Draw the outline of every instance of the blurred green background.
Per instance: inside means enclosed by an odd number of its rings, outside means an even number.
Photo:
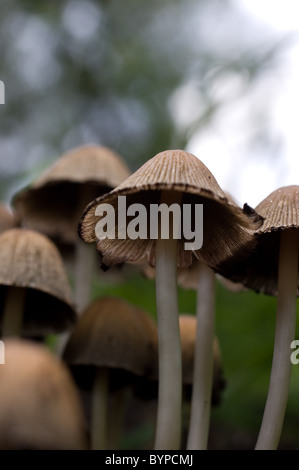
[[[108,146],[120,153],[133,171],[155,154],[168,148],[184,148],[193,135],[213,126],[213,122],[227,102],[216,90],[223,80],[238,79],[242,80],[242,93],[245,97],[265,75],[275,73],[278,59],[287,47],[289,38],[264,31],[262,26],[240,13],[236,2],[228,0],[176,0],[152,1],[80,0],[37,2],[29,0],[2,0],[0,7],[0,43],[1,47],[0,78],[5,84],[5,105],[0,107],[0,198],[8,203],[16,191],[29,183],[66,151],[76,146],[92,142]],[[216,306],[216,331],[221,345],[225,377],[227,382],[221,405],[212,412],[213,447],[221,448],[249,448],[254,446],[262,416],[267,390],[271,364],[275,318],[275,299],[250,292],[230,292],[218,282]],[[108,293],[118,295],[140,306],[155,316],[155,283],[139,276],[112,285],[103,278],[94,285],[94,297]],[[299,406],[297,398],[299,390],[299,366],[293,366],[291,389],[281,446],[287,448],[299,448]],[[271,133],[263,116],[252,112],[252,130],[248,143],[249,148],[254,149],[259,145],[272,149],[276,148],[276,136]],[[195,293],[179,288],[180,312],[195,313]],[[185,106],[182,91],[192,88],[194,107]],[[262,133],[256,130],[257,120],[262,124]],[[275,164],[275,151],[269,164]]]

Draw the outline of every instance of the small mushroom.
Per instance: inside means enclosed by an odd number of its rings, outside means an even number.
[[[180,448],[182,394],[181,385],[182,374],[177,296],[177,267],[189,267],[194,257],[213,268],[230,256],[242,245],[252,242],[250,230],[256,228],[257,221],[255,212],[245,213],[234,203],[230,202],[207,167],[193,154],[180,150],[167,150],[158,154],[147,162],[133,174],[111,192],[97,199],[86,208],[79,227],[79,232],[83,240],[90,243],[95,243],[103,258],[103,263],[108,266],[124,262],[137,262],[141,260],[147,260],[151,266],[156,266],[156,284],[157,314],[159,338],[159,394],[155,449],[176,449]],[[151,237],[149,227],[139,237],[132,239],[123,233],[124,226],[120,223],[116,231],[122,235],[119,237],[109,233],[98,241],[96,233],[96,226],[103,217],[99,216],[97,209],[101,204],[109,204],[117,211],[120,196],[126,196],[127,207],[139,202],[148,209],[154,205],[164,204],[168,206],[175,204],[182,208],[183,203],[194,209],[196,203],[204,205],[203,218],[203,245],[197,249],[185,249],[186,236],[178,239],[176,231],[181,227],[182,219],[171,233],[171,227],[167,238],[161,234],[161,223],[156,237]],[[196,220],[191,215],[192,227],[196,226]]]
[[[195,351],[197,327],[197,319],[195,315],[188,314],[184,313],[179,315],[180,330],[182,354],[184,396],[189,402],[192,397],[192,390],[194,383],[194,369]],[[225,385],[225,381],[223,375],[223,367],[219,342],[217,337],[215,336],[213,340],[213,372],[212,385],[211,404],[215,406],[219,405],[221,398],[221,394]]]
[[[240,259],[236,256],[234,261],[228,264],[224,263],[219,269],[220,273],[236,282],[242,282],[246,287],[265,294],[277,296],[276,319],[274,347],[269,388],[261,427],[255,449],[276,449],[280,439],[288,397],[291,372],[290,345],[295,336],[296,316],[296,297],[299,293],[299,186],[293,185],[279,188],[262,200],[254,210],[264,218],[263,225],[255,232],[256,244],[254,251],[247,257]]]
[[[142,310],[121,299],[114,297],[103,297],[92,302],[80,317],[71,335],[64,351],[63,358],[73,372],[74,377],[80,388],[92,389],[91,436],[91,449],[106,449],[108,445],[115,449],[118,440],[114,438],[112,443],[108,444],[108,419],[113,433],[118,433],[119,425],[108,414],[108,392],[121,392],[116,395],[123,400],[126,395],[126,390],[134,385],[140,377],[144,377],[151,366],[155,346],[154,339],[155,338],[153,324],[147,320],[147,314]],[[124,403],[118,404],[119,420],[124,410]]]
[[[65,331],[73,325],[76,319],[76,313],[72,303],[72,296],[71,289],[60,254],[53,242],[45,236],[37,232],[30,230],[16,228],[7,230],[0,235],[0,307],[1,329],[3,337],[24,335],[35,336],[46,335],[52,333]]]
[[[95,145],[86,145],[73,149],[62,156],[29,187],[15,195],[12,202],[17,216],[24,227],[42,232],[53,240],[60,246],[75,247],[74,289],[76,309],[80,314],[90,301],[91,284],[94,273],[95,256],[93,251],[79,239],[77,232],[77,226],[85,206],[96,197],[108,192],[129,176],[130,172],[126,165],[118,154],[106,147]]]
[[[87,450],[86,425],[80,399],[74,382],[66,366],[43,346],[28,340],[12,338],[5,340],[5,364],[0,366],[0,450]]]

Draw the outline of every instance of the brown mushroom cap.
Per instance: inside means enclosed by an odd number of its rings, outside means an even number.
[[[61,242],[73,244],[78,239],[77,230],[78,221],[87,203],[96,197],[108,192],[130,175],[129,170],[119,155],[106,147],[95,145],[85,145],[69,152],[60,157],[51,168],[41,176],[27,189],[22,191],[15,196],[13,202],[16,214],[24,226],[41,232]]]
[[[24,449],[39,450],[81,450],[86,449],[86,427],[79,397],[72,378],[64,364],[41,345],[26,340],[9,339],[5,340],[5,364],[0,366],[0,450],[20,450]]]
[[[179,314],[180,335],[181,341],[182,363],[182,378],[184,389],[184,399],[191,400],[194,368],[194,357],[196,337],[197,319],[195,315],[187,314]],[[215,405],[219,403],[223,389],[225,386],[225,381],[223,377],[223,368],[220,347],[217,337],[215,337],[213,344],[213,377],[212,400],[212,404]],[[145,399],[157,397],[158,390],[157,386],[158,382],[158,368],[155,368],[152,372],[148,380],[140,385],[137,391],[137,395]],[[155,363],[158,365],[156,359]]]
[[[4,232],[4,231],[9,229],[14,228],[17,226],[17,222],[14,216],[10,210],[8,209],[6,205],[2,204],[0,204],[0,233]]]
[[[182,357],[183,383],[189,385],[193,383],[194,357],[195,346],[196,338],[196,331],[197,321],[196,316],[189,314],[180,314],[179,318],[180,330],[181,341]]]
[[[18,228],[4,231],[0,236],[0,296],[1,314],[3,310],[7,289],[11,286],[27,289],[24,317],[24,333],[32,335],[39,334],[45,334],[62,331],[70,327],[76,319],[76,314],[72,304],[71,290],[65,269],[60,255],[57,248],[46,236],[34,231]]]
[[[256,229],[256,214],[252,210],[249,215],[238,206],[228,199],[207,167],[196,157],[192,154],[181,150],[169,150],[160,153],[148,161],[138,170],[111,192],[97,199],[87,206],[79,227],[80,237],[87,242],[97,242],[97,248],[103,256],[103,263],[108,266],[122,262],[134,262],[146,258],[153,267],[155,263],[155,240],[143,239],[132,240],[108,239],[97,241],[95,227],[100,218],[94,214],[97,206],[104,203],[112,205],[116,210],[118,205],[118,196],[127,196],[127,207],[133,203],[140,202],[148,208],[151,204],[159,204],[161,191],[175,191],[183,193],[182,204],[204,204],[203,219],[204,240],[202,248],[194,252],[195,257],[212,267],[229,257],[241,246],[245,245],[253,239],[249,229]],[[180,239],[178,245],[178,267],[187,267],[191,265],[193,252],[184,250],[185,239]]]
[[[152,362],[156,352],[156,330],[153,322],[148,318],[148,314],[124,300],[114,297],[104,297],[93,301],[80,317],[71,335],[64,351],[63,358],[73,371],[78,384],[84,388],[90,388],[93,379],[93,375],[96,367],[106,367],[115,371],[113,375],[117,381],[126,380],[128,375],[141,376],[146,375],[152,367]]]
[[[242,282],[243,285],[258,292],[270,295],[277,295],[278,265],[279,257],[280,237],[283,230],[297,230],[299,235],[299,185],[292,185],[279,188],[273,192],[257,205],[255,211],[265,219],[262,225],[255,233],[256,241],[256,246],[253,252],[247,257],[240,261],[237,256],[230,266],[224,265],[220,267],[219,272],[235,282]],[[299,275],[298,278],[298,284],[297,295],[299,295]],[[298,261],[298,271],[299,269],[299,259]]]
[[[201,263],[196,259],[189,268],[186,268],[178,269],[178,285],[185,289],[195,290],[195,292],[198,288],[200,271]]]
[[[264,223],[256,232],[257,234],[261,234],[294,228],[299,228],[299,185],[291,185],[289,186],[282,187],[274,191],[256,206],[256,210],[264,219]]]

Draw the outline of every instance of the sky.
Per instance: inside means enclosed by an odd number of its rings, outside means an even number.
[[[279,187],[290,184],[299,184],[299,134],[298,130],[299,114],[299,0],[232,0],[228,2],[216,1],[210,2],[193,2],[191,12],[180,6],[175,20],[180,33],[177,37],[184,37],[193,52],[198,50],[198,44],[203,44],[208,54],[215,58],[215,67],[207,79],[209,92],[221,105],[210,123],[199,132],[191,134],[186,149],[200,158],[212,172],[223,189],[229,193],[241,205],[246,203],[254,207],[271,192]],[[39,165],[44,158],[45,165],[49,164],[47,157],[53,155],[53,149],[48,147],[44,140],[36,140],[36,135],[43,135],[44,131],[54,135],[56,131],[53,113],[59,105],[54,96],[47,95],[39,86],[54,83],[61,72],[55,54],[56,39],[49,25],[37,18],[32,17],[16,38],[11,38],[12,56],[21,60],[12,60],[17,75],[41,94],[41,106],[33,107],[28,121],[22,122],[22,132],[17,140],[14,135],[7,135],[1,141],[2,152],[5,157],[0,163],[0,173],[10,176],[18,167],[25,171],[30,167],[42,171]],[[246,50],[259,53],[261,46],[279,42],[287,36],[292,37],[274,65],[263,72],[260,78],[249,89],[246,74],[230,70],[226,75],[220,74],[217,78],[217,54],[219,50],[219,60],[238,59],[238,55]],[[198,69],[193,65],[190,69],[190,79],[172,94],[169,105],[178,128],[186,128],[205,111],[205,103],[198,86]],[[103,19],[94,2],[78,1],[69,2],[63,14],[63,24],[75,45],[82,44],[95,34]],[[68,122],[74,110],[71,106],[63,106],[60,113],[62,122]],[[153,23],[158,32],[166,28],[164,15]],[[77,132],[77,128],[66,133],[63,146],[70,142]],[[20,155],[27,144],[26,164],[24,158],[20,165]],[[46,80],[40,81],[40,74],[47,69]],[[14,30],[7,21],[7,33],[13,34]],[[134,129],[141,120],[137,112],[138,120],[133,121]],[[176,39],[175,35],[169,35],[171,45]],[[45,113],[40,120],[40,110]],[[24,184],[22,177],[18,187]],[[27,141],[24,148],[22,137]],[[30,179],[36,177],[35,173],[30,175]],[[15,192],[14,185],[10,191]]]
[[[212,172],[223,189],[231,194],[239,204],[243,205],[245,202],[254,207],[278,187],[299,183],[299,132],[298,128],[299,118],[299,2],[295,0],[233,0],[241,22],[243,15],[256,23],[256,37],[271,37],[279,39],[292,34],[294,38],[281,56],[275,69],[264,74],[262,79],[248,92],[242,94],[242,84],[230,77],[227,83],[222,83],[217,92],[229,96],[231,88],[237,93],[237,98],[224,107],[211,126],[204,131],[192,136],[186,148],[200,158]],[[257,125],[255,132],[260,132],[260,145],[252,148],[250,141],[252,130],[252,124],[255,113]],[[268,123],[271,140],[271,146],[263,146],[263,139],[267,138],[263,128],[263,115]]]

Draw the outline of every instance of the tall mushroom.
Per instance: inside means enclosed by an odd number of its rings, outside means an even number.
[[[151,365],[152,357],[155,347],[155,329],[152,323],[147,320],[147,313],[124,300],[116,297],[103,297],[92,302],[80,317],[73,330],[65,349],[63,356],[64,361],[69,365],[80,388],[92,389],[91,430],[91,449],[103,450],[108,448],[108,428],[112,428],[112,434],[118,436],[119,427],[124,410],[126,390],[133,386],[137,379],[146,375],[148,369]],[[117,407],[119,416],[114,415],[114,420],[108,413],[108,398],[109,390],[121,400]],[[115,451],[117,444],[117,437],[109,443]]]
[[[264,224],[255,232],[256,240],[256,248],[248,257],[240,261],[236,257],[235,261],[221,266],[219,272],[235,282],[242,282],[246,287],[265,294],[277,296],[275,336],[270,380],[267,398],[261,427],[255,449],[276,449],[280,439],[288,397],[291,372],[290,347],[295,335],[296,317],[296,298],[299,294],[299,191],[299,186],[291,185],[277,189],[259,203],[255,210],[264,218]]]
[[[181,313],[179,317],[181,347],[182,359],[182,394],[183,404],[187,405],[185,409],[189,412],[191,401],[194,396],[192,392],[194,384],[194,371],[195,351],[198,321],[196,315],[191,314]],[[219,405],[221,399],[221,395],[225,386],[226,382],[223,375],[223,367],[219,342],[215,335],[213,342],[213,368],[211,396],[208,401],[211,406],[215,406]],[[149,376],[144,379],[138,386],[137,392],[137,396],[145,400],[157,400],[158,380],[158,359],[153,356],[153,361]],[[146,269],[146,274],[153,275],[153,269]]]
[[[184,377],[184,370],[188,363],[188,369],[187,376],[191,374],[190,370],[191,364],[193,368],[192,373],[192,380],[188,377],[189,384],[192,383],[192,392],[190,422],[187,444],[187,449],[198,450],[207,449],[208,438],[210,423],[210,414],[213,389],[213,371],[215,364],[213,357],[214,342],[215,300],[215,272],[209,267],[195,259],[190,267],[178,269],[178,284],[185,289],[193,289],[196,293],[196,316],[186,315],[180,315],[181,337],[184,347],[182,354],[183,361],[185,365],[183,363],[183,383],[185,382]],[[148,278],[154,278],[155,270],[147,265],[143,270],[143,274]]]
[[[7,230],[0,235],[0,312],[2,336],[18,336],[25,334],[30,336],[43,335],[65,331],[73,325],[76,319],[76,312],[73,305],[71,289],[60,253],[52,241],[42,234],[31,230],[17,228]]]
[[[74,382],[66,366],[43,346],[32,341],[15,338],[6,338],[5,343],[5,364],[0,366],[0,450],[87,450],[86,424],[78,392]]]
[[[194,256],[209,266],[214,267],[237,250],[239,245],[250,241],[252,237],[247,229],[255,227],[255,217],[248,216],[238,207],[230,202],[207,167],[193,154],[180,150],[167,150],[158,154],[147,162],[138,170],[110,193],[97,199],[86,208],[80,225],[79,232],[84,241],[95,243],[103,258],[103,263],[108,266],[122,262],[136,262],[142,259],[147,259],[149,264],[156,267],[156,290],[159,339],[159,393],[155,449],[179,449],[181,440],[182,370],[177,298],[177,267],[189,267]],[[97,224],[104,225],[105,221],[104,212],[109,205],[116,211],[118,220],[115,227],[108,223],[106,236],[97,239]],[[166,218],[164,211],[159,224],[151,224],[151,211],[159,208],[162,212],[166,207]],[[197,246],[195,238],[196,230],[203,229],[203,245]],[[181,209],[186,205],[186,218],[191,222],[184,227]],[[203,203],[203,227],[196,217],[200,212]],[[126,207],[130,207],[127,215],[122,209],[123,200],[120,196],[125,196]],[[139,226],[139,232],[132,237],[128,232],[133,227]],[[144,212],[137,203],[141,204],[149,218],[143,217]],[[140,216],[137,223],[134,217],[138,211]],[[173,223],[169,223],[171,212],[173,216]],[[189,242],[188,249],[184,245]],[[178,210],[180,215],[176,217]],[[161,231],[165,229],[166,234]]]
[[[86,145],[74,149],[61,156],[52,166],[27,188],[19,192],[13,199],[13,205],[17,216],[24,227],[39,231],[51,238],[59,245],[75,246],[75,283],[74,291],[76,308],[79,313],[87,306],[90,300],[91,285],[94,272],[95,257],[93,251],[79,239],[77,232],[77,226],[85,206],[95,198],[108,192],[128,177],[130,173],[128,167],[119,155],[108,148],[97,145]]]
[[[191,405],[190,424],[187,443],[187,450],[202,450],[207,448],[210,425],[210,416],[212,396],[213,376],[213,369],[214,365],[213,356],[214,343],[215,303],[215,273],[210,267],[203,263],[197,261],[189,270],[181,270],[179,277],[179,284],[186,288],[191,285],[196,290],[196,315],[197,321],[194,357],[193,382]]]

